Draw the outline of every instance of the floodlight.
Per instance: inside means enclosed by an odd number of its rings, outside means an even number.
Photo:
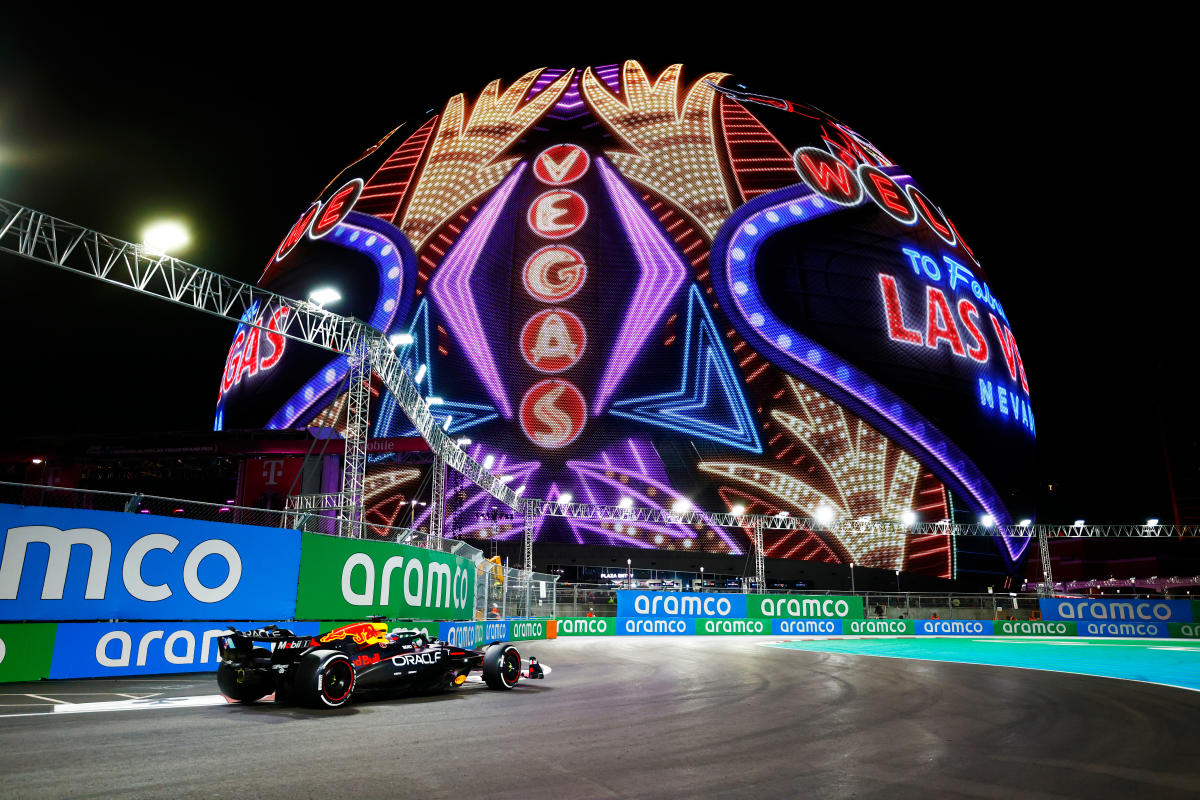
[[[308,298],[310,302],[317,306],[322,308],[327,304],[339,301],[342,297],[340,293],[335,289],[331,287],[321,287],[311,291]]]
[[[190,242],[190,236],[186,227],[178,220],[162,220],[150,224],[143,231],[143,241],[146,248],[156,253],[164,254],[182,249]]]

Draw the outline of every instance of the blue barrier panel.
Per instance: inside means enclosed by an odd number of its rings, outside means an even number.
[[[507,641],[510,635],[509,620],[493,620],[485,622],[440,622],[439,627],[438,638],[455,646],[470,648],[476,648],[495,641]]]
[[[0,620],[90,620],[101,619],[184,620],[271,618],[287,619],[295,615],[301,538],[298,531],[135,514],[0,504]]]
[[[747,616],[746,596],[742,594],[725,594],[685,592],[618,590],[617,595],[617,617],[652,617],[673,618],[677,617],[732,618],[742,619]]]
[[[692,635],[696,634],[695,618],[656,618],[634,617],[627,618],[617,617],[617,635]]]
[[[1111,621],[1081,621],[1076,624],[1077,636],[1088,637],[1142,637],[1165,638],[1170,636],[1169,624],[1162,622],[1144,622],[1113,620]]]
[[[839,619],[773,619],[772,624],[772,633],[776,635],[843,635],[843,621]]]
[[[989,620],[915,620],[915,631],[916,635],[935,636],[948,636],[963,635],[968,636],[993,635],[993,622]]]
[[[1087,620],[1106,621],[1174,622],[1193,622],[1193,606],[1189,600],[1134,599],[1042,598],[1039,602],[1042,618],[1048,620],[1083,621]]]
[[[53,679],[215,671],[219,660],[217,638],[231,627],[227,622],[191,622],[171,621],[152,623],[62,623],[58,625],[49,677]],[[318,622],[243,622],[233,626],[243,631],[272,624],[292,630],[297,635],[318,635]]]

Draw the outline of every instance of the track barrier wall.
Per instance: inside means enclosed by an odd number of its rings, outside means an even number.
[[[570,636],[746,635],[803,636],[1006,636],[1200,638],[1200,600],[1049,598],[1040,600],[1041,620],[866,619],[863,597],[836,595],[773,595],[623,590],[617,592],[617,617],[520,618],[473,621],[480,573],[473,561],[457,555],[390,542],[335,538],[285,529],[115,512],[0,504],[0,682],[216,670],[216,637],[232,624],[242,630],[276,623],[301,635],[319,635],[343,624],[377,615],[461,646],[476,647],[495,641],[524,641]]]

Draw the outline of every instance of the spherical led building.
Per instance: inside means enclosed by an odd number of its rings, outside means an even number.
[[[280,244],[259,285],[299,299],[324,285],[341,295],[326,307],[399,337],[399,355],[446,430],[528,497],[667,508],[683,501],[704,509],[869,521],[1014,520],[1032,511],[1017,504],[1032,461],[1035,426],[1021,354],[1006,315],[977,257],[952,220],[907,171],[857,131],[810,106],[754,93],[723,73],[691,74],[678,64],[655,74],[632,60],[621,65],[532,71],[506,86],[497,79],[476,93],[454,95],[429,118],[400,126],[330,181]],[[222,376],[216,428],[339,427],[347,362],[272,334],[271,308],[238,329]],[[956,557],[950,538],[873,533],[768,532],[765,554],[951,576]],[[715,526],[546,518],[537,540],[741,554],[749,548],[745,532]],[[383,452],[373,456],[367,479],[367,520],[383,524],[423,523],[412,503],[429,471]],[[495,518],[490,497],[451,475],[447,480],[446,532],[470,539],[520,537],[522,522]],[[371,403],[371,436],[382,439],[411,436],[414,429],[379,384]],[[996,563],[1010,572],[1022,557],[1025,541],[984,538]]]

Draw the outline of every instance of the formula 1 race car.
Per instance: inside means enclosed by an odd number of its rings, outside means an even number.
[[[481,670],[484,683],[491,689],[506,690],[514,688],[522,675],[521,656],[513,645],[496,641],[482,651],[456,647],[416,631],[399,629],[390,632],[384,622],[363,622],[343,626],[318,637],[296,636],[289,630],[273,626],[242,632],[233,630],[219,638],[218,683],[221,693],[232,700],[249,703],[274,693],[276,702],[290,702],[320,708],[336,708],[363,694],[448,689],[463,685],[471,671]],[[542,677],[543,668],[533,658],[526,677]],[[271,644],[270,649],[255,644]]]

